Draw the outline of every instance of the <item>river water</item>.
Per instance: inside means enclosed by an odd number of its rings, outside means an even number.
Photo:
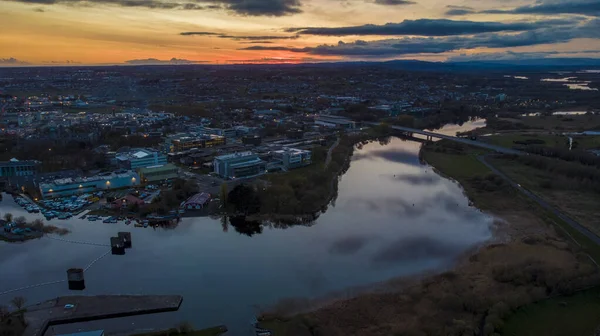
[[[120,330],[170,327],[184,319],[199,327],[226,324],[234,335],[246,335],[250,320],[257,311],[257,305],[266,306],[288,297],[314,298],[348,288],[367,285],[399,277],[447,267],[468,249],[490,238],[492,218],[470,206],[459,185],[436,174],[429,166],[421,164],[418,159],[420,143],[393,138],[389,144],[371,143],[355,151],[349,170],[341,177],[337,201],[310,226],[297,226],[285,229],[263,228],[262,233],[249,236],[238,233],[233,226],[224,227],[220,220],[208,218],[186,218],[174,229],[136,228],[122,224],[106,224],[77,219],[67,221],[51,220],[53,224],[70,228],[72,232],[62,239],[107,244],[110,237],[123,230],[132,231],[133,247],[123,256],[108,255],[94,263],[85,273],[86,289],[83,293],[68,291],[66,282],[0,295],[0,303],[6,303],[16,295],[24,296],[31,303],[63,295],[96,294],[180,294],[185,297],[180,311],[152,316],[91,322],[82,328]],[[66,279],[66,270],[71,267],[84,267],[107,251],[108,247],[75,244],[45,237],[38,240],[15,244],[0,242],[0,292],[33,284]],[[11,197],[5,197],[0,204],[0,212],[38,218],[33,214],[28,214],[14,203]],[[82,326],[56,328],[63,333]]]

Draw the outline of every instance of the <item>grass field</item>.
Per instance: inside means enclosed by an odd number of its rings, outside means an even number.
[[[517,146],[523,146],[514,142],[516,141],[541,140],[546,143],[539,145],[558,148],[568,148],[569,145],[567,137],[562,135],[542,134],[537,134],[528,132],[526,133],[518,133],[520,134],[510,133],[500,134],[483,137],[482,139],[492,144],[510,148]],[[591,136],[573,136],[574,144],[573,149],[593,149],[600,148],[600,136]]]
[[[571,296],[565,296],[549,299],[533,304],[529,305],[517,310],[506,322],[502,329],[501,335],[508,336],[592,336],[600,324],[600,288],[595,288],[589,290],[583,291]],[[564,324],[559,322],[564,320]]]

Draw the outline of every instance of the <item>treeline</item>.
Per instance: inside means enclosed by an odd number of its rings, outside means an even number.
[[[570,162],[552,159],[552,158],[536,155],[528,155],[514,156],[506,155],[503,157],[514,160],[531,167],[551,173],[557,177],[550,181],[546,181],[542,183],[541,187],[548,188],[579,189],[584,189],[600,193],[600,169],[590,166],[583,165],[575,162]]]
[[[543,146],[527,146],[521,150],[523,150],[529,153],[553,158],[557,158],[561,160],[573,162],[577,162],[584,165],[600,167],[600,157],[586,151],[580,150],[570,150],[566,148],[551,147]]]

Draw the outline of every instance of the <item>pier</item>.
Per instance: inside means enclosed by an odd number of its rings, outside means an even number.
[[[53,299],[28,307],[25,313],[25,319],[28,324],[23,336],[43,336],[49,326],[112,318],[158,313],[178,310],[183,300],[183,296],[173,295],[102,295],[100,296],[66,296]]]

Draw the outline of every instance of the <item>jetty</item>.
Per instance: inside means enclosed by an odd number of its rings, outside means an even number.
[[[183,300],[182,296],[174,295],[170,296],[164,295],[101,295],[97,296],[66,296],[53,299],[28,307],[24,315],[27,325],[23,336],[43,336],[49,326],[112,318],[176,311],[178,310]]]

